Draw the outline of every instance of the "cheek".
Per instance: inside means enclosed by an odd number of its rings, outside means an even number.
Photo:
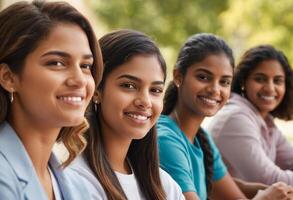
[[[229,87],[227,88],[225,88],[223,92],[224,102],[225,104],[229,98],[231,94],[231,88]]]
[[[96,87],[95,82],[93,78],[89,78],[88,80],[87,89],[88,87],[87,91],[88,89],[88,94],[91,98],[93,96],[95,88]]]
[[[154,118],[158,118],[160,115],[163,109],[163,97],[159,97],[158,99],[153,100],[153,101],[152,105],[153,109]]]

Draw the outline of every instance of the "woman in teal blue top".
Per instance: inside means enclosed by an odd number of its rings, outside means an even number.
[[[217,148],[209,135],[199,126],[205,117],[214,115],[228,100],[230,93],[232,79],[233,75],[234,62],[232,51],[224,41],[218,37],[211,34],[197,34],[188,39],[180,51],[173,73],[173,78],[165,94],[163,114],[158,121],[158,136],[160,159],[161,167],[169,173],[181,187],[184,195],[187,200],[204,200],[209,197],[228,200],[237,199],[246,199],[245,195],[239,189],[227,171]],[[276,186],[272,186],[252,199],[265,199],[269,196],[273,199],[285,199],[287,193],[290,189],[284,184],[281,184],[282,191],[276,190]]]

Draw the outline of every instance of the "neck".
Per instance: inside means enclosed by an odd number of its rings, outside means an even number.
[[[110,162],[111,168],[115,171],[125,174],[132,174],[131,169],[127,161],[127,154],[132,140],[127,139],[123,140],[120,139],[122,138],[117,138],[117,136],[112,135],[106,132],[103,136],[103,140],[106,154],[109,162]]]
[[[42,127],[38,127],[37,124],[31,123],[26,120],[21,120],[11,117],[9,121],[10,125],[11,125],[22,142],[28,154],[39,177],[44,177],[48,175],[48,164],[49,160],[52,150],[54,144],[60,132],[60,128],[44,129]]]
[[[179,106],[176,106],[173,111],[170,115],[176,122],[180,128],[192,144],[195,138],[199,128],[200,128],[200,124],[201,124],[204,118],[205,117],[200,117],[191,112],[186,110],[183,108]]]

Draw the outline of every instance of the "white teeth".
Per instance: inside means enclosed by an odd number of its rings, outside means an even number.
[[[218,104],[217,100],[211,99],[204,97],[199,97],[208,104],[214,105]]]
[[[82,101],[82,97],[60,97],[61,100],[71,102],[81,102]]]
[[[275,99],[275,96],[268,96],[260,95],[261,98],[268,101],[271,101]]]
[[[146,120],[149,118],[146,116],[141,115],[137,115],[129,113],[127,115],[133,118],[139,120],[143,120],[141,121]]]

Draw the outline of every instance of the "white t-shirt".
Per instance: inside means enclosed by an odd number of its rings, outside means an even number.
[[[85,178],[87,182],[87,186],[91,194],[92,199],[97,200],[106,200],[107,198],[106,194],[100,183],[96,178],[82,156],[78,156],[69,167]],[[117,172],[115,172],[118,179],[128,200],[146,200],[141,191],[140,190],[138,183],[134,174],[124,174]],[[168,173],[161,169],[160,170],[160,176],[163,188],[167,196],[166,200],[183,200],[185,199],[179,186],[171,177]]]

